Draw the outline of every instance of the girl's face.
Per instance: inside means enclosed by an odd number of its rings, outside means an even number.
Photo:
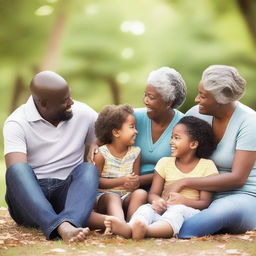
[[[183,124],[177,124],[174,128],[172,134],[172,138],[170,142],[172,152],[172,156],[175,157],[181,158],[182,156],[186,156],[189,151],[190,153],[192,149],[193,151],[197,146],[197,142],[191,139],[190,135],[187,132],[187,127]]]
[[[117,134],[118,134],[119,141],[128,146],[133,145],[135,142],[136,136],[138,132],[137,131],[135,127],[136,123],[135,119],[133,115],[128,115],[125,121],[122,125],[121,129],[117,130]]]
[[[202,114],[209,115],[213,115],[216,113],[218,113],[219,107],[219,105],[211,93],[205,90],[203,86],[203,82],[202,81],[199,83],[198,90],[198,94],[195,99],[195,101],[199,106],[199,113]]]
[[[145,90],[144,95],[143,101],[147,109],[147,114],[150,119],[152,119],[156,118],[164,112],[166,112],[168,108],[169,110],[170,102],[169,104],[162,99],[162,97],[156,90],[152,85],[147,85]]]

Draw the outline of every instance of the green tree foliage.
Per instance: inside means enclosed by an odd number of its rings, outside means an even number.
[[[128,0],[103,0],[99,1],[91,0],[12,0],[6,1],[0,0],[0,95],[1,109],[0,118],[1,126],[9,111],[11,106],[16,106],[24,102],[29,93],[27,89],[32,75],[43,68],[54,70],[64,76],[71,85],[74,98],[86,102],[98,111],[106,104],[119,103],[129,103],[136,107],[143,106],[142,99],[144,89],[149,72],[162,66],[174,67],[182,74],[187,84],[188,90],[187,100],[180,110],[185,111],[194,104],[194,99],[202,72],[210,64],[225,64],[235,66],[248,81],[247,92],[242,101],[256,110],[254,92],[256,61],[255,37],[253,34],[252,11],[255,7],[255,1],[245,0],[214,1],[210,0]]]

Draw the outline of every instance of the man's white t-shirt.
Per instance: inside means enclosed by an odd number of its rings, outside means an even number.
[[[28,163],[34,171],[38,179],[51,178],[66,179],[67,177],[76,166],[83,162],[84,156],[85,145],[90,143],[96,140],[94,132],[94,124],[97,118],[97,113],[87,105],[83,103],[75,101],[72,107],[73,117],[69,120],[60,122],[57,127],[42,118],[37,110],[31,95],[26,104],[22,105],[11,114],[5,122],[3,131],[4,139],[4,153],[5,155],[12,152],[18,152],[25,153],[27,156]]]

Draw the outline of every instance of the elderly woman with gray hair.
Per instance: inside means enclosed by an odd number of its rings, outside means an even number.
[[[184,102],[186,95],[186,86],[184,81],[180,74],[174,69],[167,67],[163,67],[151,72],[148,77],[146,87],[144,93],[143,101],[146,107],[144,108],[139,108],[135,109],[134,113],[136,120],[136,129],[138,130],[138,134],[136,138],[135,145],[141,147],[141,164],[140,177],[136,179],[131,179],[131,182],[123,185],[127,188],[136,187],[140,186],[143,188],[149,189],[153,178],[154,167],[159,159],[166,156],[170,156],[171,150],[169,143],[171,139],[172,130],[175,124],[185,115],[176,109]],[[93,162],[93,152],[97,152],[97,145],[93,144],[88,155],[88,161]]]
[[[191,178],[181,180],[170,186],[168,190],[177,192],[181,190],[185,187],[216,192],[214,199],[210,206],[206,209],[190,218],[185,221],[179,234],[179,238],[186,238],[197,237],[219,233],[243,233],[256,227],[255,209],[256,205],[256,112],[238,101],[244,93],[246,82],[239,74],[237,70],[233,67],[221,65],[214,65],[209,67],[203,72],[202,79],[198,87],[198,94],[194,100],[198,105],[189,110],[186,114],[196,116],[207,121],[212,125],[214,133],[216,137],[217,147],[211,158],[215,163],[219,170],[220,175],[201,178]]]
[[[163,157],[170,156],[171,150],[169,143],[171,139],[172,130],[176,123],[183,117],[183,113],[176,109],[184,102],[186,95],[186,85],[181,75],[174,69],[167,67],[163,67],[150,73],[147,80],[147,85],[144,92],[143,101],[146,107],[139,109],[135,109],[136,127],[138,133],[135,144],[141,148],[141,168],[140,185],[144,188],[149,188],[152,182],[154,168],[159,159]]]

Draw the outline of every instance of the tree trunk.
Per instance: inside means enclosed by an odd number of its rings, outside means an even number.
[[[67,18],[67,10],[69,9],[70,5],[67,0],[64,0],[59,2],[58,9],[56,8],[58,11],[55,21],[53,25],[51,33],[49,38],[47,50],[44,58],[41,65],[40,70],[50,70],[54,71],[56,68],[62,38],[64,34]]]
[[[110,78],[107,78],[108,83],[110,87],[110,89],[112,96],[113,102],[115,105],[119,105],[120,103],[120,92],[118,84],[114,78],[112,77],[108,77]]]
[[[20,75],[17,75],[15,81],[12,97],[11,102],[10,109],[10,113],[14,111],[18,106],[19,105],[19,101],[20,97],[25,89],[25,86],[23,81]]]
[[[246,23],[254,44],[256,47],[256,5],[255,0],[237,0],[238,5],[241,12],[246,22]]]
[[[66,13],[70,8],[70,2],[67,0],[63,0],[59,2],[58,9],[59,10],[56,16],[56,18],[51,31],[46,52],[42,62],[41,67],[37,68],[33,68],[33,72],[36,73],[43,70],[55,70],[56,68],[59,52],[61,41],[64,33],[67,17]],[[24,91],[27,91],[23,81],[21,77],[18,74],[17,77],[15,81],[15,86],[13,92],[10,108],[11,113],[19,104],[18,102]]]

